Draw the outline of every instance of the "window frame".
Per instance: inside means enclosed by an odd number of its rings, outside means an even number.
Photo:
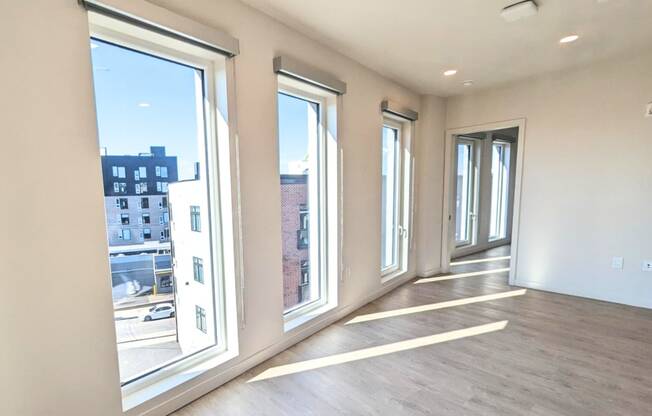
[[[183,41],[103,15],[89,12],[90,39],[95,38],[140,52],[203,70],[204,80],[204,123],[206,146],[206,173],[212,178],[209,182],[208,199],[209,220],[206,225],[212,234],[210,251],[212,261],[204,267],[211,267],[214,278],[214,310],[218,344],[162,364],[146,374],[121,387],[123,402],[123,409],[127,411],[166,393],[171,389],[207,371],[212,370],[238,356],[238,324],[242,302],[241,287],[242,270],[237,169],[237,153],[233,143],[235,139],[235,117],[230,117],[235,110],[234,81],[234,63],[229,58]],[[167,198],[163,197],[163,201],[161,209],[167,208]],[[187,372],[191,368],[196,370]]]
[[[396,226],[394,239],[396,260],[384,268],[381,262],[381,278],[395,273],[401,269],[401,261],[403,246],[402,241],[404,232],[403,223],[403,218],[405,215],[402,204],[403,198],[401,197],[404,184],[404,178],[405,174],[402,168],[403,142],[403,125],[394,119],[387,117],[383,117],[383,123],[382,128],[386,127],[395,131],[397,136],[396,141],[397,153],[395,156],[395,176],[396,186],[393,204],[394,205]],[[381,167],[382,165],[382,153],[381,155]],[[382,140],[382,130],[381,131],[381,142]],[[381,204],[385,202],[381,200]],[[382,241],[382,233],[381,235],[381,243]],[[381,250],[385,249],[381,247]]]
[[[278,101],[278,94],[283,94],[319,105],[318,118],[317,142],[316,174],[310,174],[307,182],[316,181],[318,190],[317,202],[311,201],[309,196],[309,238],[317,234],[318,245],[310,244],[309,250],[310,278],[312,284],[318,282],[319,297],[310,301],[298,304],[283,311],[284,328],[287,332],[319,316],[323,313],[336,307],[338,303],[338,295],[337,284],[340,271],[341,257],[339,246],[341,200],[338,192],[340,180],[338,157],[340,145],[337,135],[337,116],[339,96],[333,93],[311,85],[305,82],[278,74],[276,96]],[[277,151],[277,166],[279,166],[280,153]],[[278,105],[277,100],[277,123],[279,118]],[[280,147],[280,138],[277,133],[277,142]],[[313,214],[314,206],[319,207]]]
[[[478,213],[479,207],[479,176],[482,148],[480,139],[464,136],[457,136],[455,143],[455,161],[456,173],[458,171],[459,153],[459,148],[460,144],[469,146],[469,163],[468,172],[469,188],[467,205],[468,213],[466,221],[467,238],[458,240],[455,235],[456,228],[457,208],[455,208],[455,212],[454,245],[455,249],[472,246],[477,243],[477,239],[479,223],[479,217]],[[456,199],[458,190],[456,184],[455,189],[455,197]]]
[[[389,267],[383,268],[379,261],[379,271],[382,285],[393,279],[406,273],[409,267],[409,257],[412,235],[413,183],[413,159],[412,154],[414,125],[414,121],[391,113],[383,112],[382,117],[381,133],[379,142],[382,149],[382,127],[387,126],[398,131],[399,151],[397,169],[399,173],[396,196],[398,201],[397,249],[397,261]],[[379,257],[382,252],[378,250]],[[382,159],[378,160],[382,165]]]
[[[512,143],[508,141],[497,139],[492,139],[491,144],[491,167],[493,167],[493,157],[494,147],[498,146],[502,148],[500,163],[502,167],[497,182],[498,182],[497,209],[496,217],[497,223],[496,225],[497,235],[491,235],[491,227],[494,220],[493,201],[490,199],[489,222],[490,220],[488,239],[489,242],[494,242],[506,239],[508,238],[509,207],[510,203],[511,160]],[[494,192],[494,180],[492,171],[491,180],[491,198],[493,198]]]

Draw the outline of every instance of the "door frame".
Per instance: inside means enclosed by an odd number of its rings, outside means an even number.
[[[442,215],[441,271],[445,273],[450,271],[450,256],[455,247],[455,225],[451,225],[454,218],[455,209],[453,204],[456,198],[451,193],[456,188],[453,183],[455,164],[456,135],[467,135],[475,133],[499,130],[518,127],[516,166],[512,216],[511,248],[510,253],[511,257],[509,277],[509,284],[515,284],[518,264],[517,259],[519,239],[520,217],[522,189],[523,166],[525,147],[525,138],[526,118],[516,119],[449,129],[446,130],[445,139],[444,164],[444,184]]]

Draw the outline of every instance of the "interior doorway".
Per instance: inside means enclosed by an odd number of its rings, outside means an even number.
[[[518,248],[518,223],[520,204],[520,189],[524,143],[524,119],[448,130],[446,136],[445,176],[442,245],[442,272],[448,272],[452,260],[502,246],[511,253],[510,272],[510,284],[514,281],[517,265],[516,257]]]

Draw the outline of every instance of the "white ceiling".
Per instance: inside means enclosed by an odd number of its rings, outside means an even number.
[[[419,92],[448,96],[474,91],[549,72],[567,69],[652,47],[652,0],[538,0],[539,14],[508,24],[499,15],[502,8],[519,0],[241,0],[299,31],[390,78]],[[571,33],[580,34],[580,39],[573,44],[559,45],[559,38]],[[458,69],[456,76],[444,77],[441,73],[448,68]],[[474,86],[464,88],[461,81],[474,79]]]

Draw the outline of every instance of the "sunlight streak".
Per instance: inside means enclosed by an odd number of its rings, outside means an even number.
[[[387,318],[406,315],[464,305],[524,295],[527,289],[516,290],[492,294],[465,298],[454,300],[422,305],[413,307],[404,308],[381,312],[362,315],[357,316],[344,324],[346,325]]]
[[[248,383],[264,380],[287,375],[370,358],[377,357],[389,354],[408,350],[487,333],[498,331],[504,329],[509,321],[505,320],[488,324],[471,327],[423,337],[367,348],[357,350],[349,352],[331,355],[326,357],[308,360],[270,368],[249,380]]]
[[[510,268],[503,268],[499,269],[496,269],[474,272],[465,273],[440,276],[428,278],[423,278],[416,281],[413,283],[416,284],[427,283],[441,281],[455,279],[469,277],[479,276],[497,273],[509,272]]]
[[[462,261],[452,262],[449,265],[454,266],[472,264],[488,262],[504,260],[510,260],[512,256],[502,256],[500,257],[494,257],[479,259]]]

